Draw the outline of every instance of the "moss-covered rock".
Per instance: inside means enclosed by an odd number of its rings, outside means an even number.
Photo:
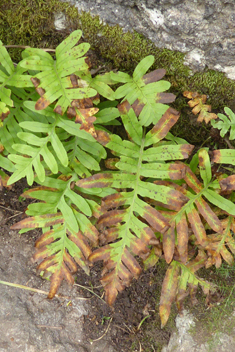
[[[189,110],[185,98],[181,95],[184,90],[196,91],[208,95],[208,103],[212,105],[213,109],[222,112],[224,106],[228,106],[233,109],[235,98],[235,82],[230,80],[222,73],[215,71],[209,70],[191,75],[189,68],[184,65],[184,54],[166,49],[159,49],[149,40],[136,32],[130,33],[131,32],[124,33],[118,25],[112,26],[103,23],[98,16],[93,17],[88,13],[83,13],[79,14],[76,8],[69,3],[56,0],[1,0],[0,7],[0,38],[5,45],[28,45],[34,47],[54,48],[75,29],[82,29],[84,40],[90,43],[93,50],[97,53],[99,58],[107,63],[111,63],[112,67],[121,70],[131,73],[139,61],[147,55],[151,54],[155,56],[155,62],[152,69],[159,68],[166,68],[166,79],[170,81],[172,85],[170,90],[178,97],[173,107],[184,112],[183,118],[179,122],[175,128],[176,134],[187,139],[190,135],[190,142],[200,144],[200,140],[204,140],[208,133],[207,128],[203,126],[204,133],[202,137],[198,127],[192,126],[189,128],[187,123]],[[55,14],[62,13],[66,16],[67,26],[65,30],[57,31],[54,26]],[[21,49],[10,48],[9,51],[14,61],[17,62],[21,59]]]

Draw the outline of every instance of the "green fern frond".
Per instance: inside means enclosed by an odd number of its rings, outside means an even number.
[[[79,226],[75,212],[76,209],[80,212],[89,217],[92,215],[92,210],[89,203],[84,196],[79,194],[72,189],[72,185],[78,180],[78,176],[74,173],[66,177],[66,176],[57,179],[50,177],[46,177],[44,181],[41,186],[28,190],[21,196],[37,199],[43,201],[29,204],[27,211],[27,215],[36,216],[42,214],[54,213],[60,211],[63,215],[64,219],[67,223],[67,228],[76,232],[79,230]]]
[[[220,134],[223,139],[224,135],[230,131],[229,141],[230,140],[234,140],[235,138],[235,115],[232,110],[227,107],[225,107],[224,110],[226,114],[226,115],[219,113],[218,116],[220,119],[220,121],[211,120],[211,123],[213,127],[218,129],[220,130]]]
[[[127,100],[134,110],[142,126],[148,126],[152,123],[155,124],[167,110],[169,106],[163,104],[172,102],[175,100],[175,96],[170,93],[162,93],[170,88],[170,82],[159,80],[164,76],[166,71],[163,69],[156,70],[150,73],[145,74],[152,65],[154,61],[154,57],[151,55],[146,57],[139,63],[135,69],[132,77],[126,73],[120,72],[110,74],[112,80],[117,83],[125,83],[115,91],[115,98],[118,99],[123,98],[123,101]]]
[[[11,86],[16,87],[34,87],[31,81],[29,75],[24,75],[25,69],[18,66],[15,67],[12,61],[10,56],[0,40],[0,120],[4,120],[10,112],[10,107],[14,106],[13,100],[11,96]]]
[[[76,72],[76,73],[82,80],[88,83],[89,87],[93,88],[94,89],[102,96],[106,98],[111,101],[115,100],[115,93],[104,80],[102,75],[97,75],[94,77],[92,77],[91,73],[87,70],[88,71],[84,71]]]
[[[24,101],[24,111],[22,111],[18,118],[24,121],[17,123],[17,143],[11,145],[12,153],[8,156],[8,160],[14,164],[15,171],[9,181],[9,185],[26,176],[29,186],[33,183],[36,174],[40,181],[43,182],[46,174],[46,170],[50,170],[53,174],[57,174],[60,166],[74,165],[72,167],[77,169],[79,176],[89,175],[88,170],[100,170],[99,163],[101,159],[106,157],[106,151],[90,134],[80,128],[74,121],[70,121],[56,113],[49,107],[43,110],[37,112],[34,107],[34,101]],[[0,133],[4,134],[4,131],[10,126],[6,122],[6,127]],[[16,123],[16,120],[10,116],[12,122]],[[24,130],[29,131],[31,132],[24,132]]]
[[[31,130],[37,130],[37,132],[42,132],[46,134],[46,136],[40,138],[33,133],[25,132],[18,132],[17,136],[25,143],[12,144],[12,149],[23,155],[15,154],[10,154],[8,157],[15,165],[16,170],[10,178],[9,183],[13,183],[26,176],[28,184],[31,185],[34,181],[34,171],[42,183],[45,179],[45,169],[41,162],[44,160],[48,168],[54,174],[58,173],[58,165],[55,156],[56,155],[63,166],[68,166],[68,159],[66,151],[64,148],[63,144],[58,137],[56,129],[57,119],[51,124],[47,124],[39,122],[23,122],[19,124],[22,127]],[[48,143],[52,146],[54,154],[49,150]]]
[[[41,71],[33,76],[32,81],[38,92],[41,96],[35,105],[36,110],[44,109],[49,105],[57,101],[54,110],[61,115],[63,115],[74,99],[81,99],[94,96],[98,93],[94,89],[87,87],[75,87],[70,76],[76,72],[87,70],[88,66],[85,62],[85,58],[81,57],[89,50],[89,43],[83,43],[75,46],[82,34],[81,30],[76,30],[57,47],[55,54],[56,58],[55,62],[50,54],[40,49],[27,48],[25,51],[25,59],[20,62],[19,66],[27,70]]]
[[[101,216],[97,223],[99,230],[107,234],[103,242],[105,246],[98,249],[90,256],[90,261],[104,260],[105,270],[111,270],[108,274],[103,275],[102,282],[106,291],[106,298],[109,304],[113,304],[118,292],[122,291],[130,282],[132,278],[138,276],[140,269],[133,255],[146,255],[149,251],[148,247],[149,241],[155,237],[153,231],[164,233],[169,228],[169,222],[159,212],[141,198],[148,197],[167,204],[172,204],[178,211],[188,199],[177,191],[173,191],[167,186],[158,186],[145,180],[146,177],[178,179],[182,178],[184,174],[184,168],[181,164],[165,163],[166,160],[182,159],[188,156],[192,149],[191,145],[174,145],[174,151],[170,145],[162,147],[149,147],[154,143],[156,143],[165,137],[171,127],[177,120],[179,116],[175,110],[169,109],[154,128],[146,134],[143,128],[138,121],[134,111],[130,107],[120,109],[122,120],[131,141],[123,140],[117,135],[106,136],[106,142],[105,146],[121,159],[115,165],[120,171],[109,172],[94,175],[88,178],[77,181],[76,185],[82,188],[105,187],[117,188],[122,191],[104,198],[101,207]]]

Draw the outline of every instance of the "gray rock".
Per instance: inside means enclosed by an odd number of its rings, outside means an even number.
[[[71,297],[72,305],[68,305],[69,300],[64,298],[55,298],[52,300],[47,300],[46,295],[42,295],[21,289],[0,284],[0,352],[96,352],[100,351],[107,352],[115,352],[110,342],[105,339],[100,340],[91,344],[84,335],[83,330],[84,315],[88,314],[90,309],[87,301],[81,300],[76,291],[76,287],[71,288],[65,283],[59,291],[62,295]],[[21,236],[15,231],[7,231],[7,228],[1,228],[0,233],[0,280],[3,281],[33,287],[48,292],[49,286],[49,282],[38,277],[35,272],[35,266],[30,259],[34,251],[33,245],[34,241],[30,236],[25,234]]]
[[[173,333],[171,337],[168,345],[162,349],[162,352],[213,352],[222,352],[235,351],[235,337],[233,331],[230,335],[220,332],[215,333],[217,334],[208,334],[208,342],[204,343],[197,342],[194,334],[190,333],[190,329],[195,326],[195,319],[193,315],[188,312],[189,311],[184,310],[182,314],[177,316],[176,321],[176,325],[178,332]],[[206,329],[206,326],[203,327]]]
[[[102,21],[111,25],[119,24],[123,29],[123,31],[131,31],[135,30],[153,41],[157,47],[180,51],[187,54],[185,61],[191,68],[193,72],[200,71],[206,67],[224,72],[230,78],[234,79],[235,63],[235,0],[127,0],[71,0],[71,3],[75,4],[79,12],[84,11],[90,12],[93,15],[99,15]],[[57,18],[56,27],[60,25]]]

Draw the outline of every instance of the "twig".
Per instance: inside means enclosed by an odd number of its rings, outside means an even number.
[[[19,213],[9,217],[6,219],[5,220],[6,223],[7,221],[22,214],[24,212],[19,212]]]
[[[133,332],[124,322],[124,326],[128,329],[131,334],[133,334]]]
[[[125,329],[118,325],[114,324],[113,326],[118,328],[127,333],[131,333],[129,331]]]
[[[75,283],[74,285],[75,285],[84,289],[88,291],[96,296],[105,303],[107,303],[101,298],[103,297],[101,297],[92,290],[91,290],[88,288],[79,284]]]
[[[42,328],[56,329],[60,330],[64,329],[60,326],[55,326],[41,325],[36,325],[37,327]]]
[[[17,213],[15,212],[20,213],[22,214],[24,212],[16,210],[2,206],[1,204],[0,207],[0,208],[4,208],[3,209],[11,211]]]
[[[113,319],[113,317],[112,317],[109,322],[108,326],[103,335],[98,338],[89,342],[92,344],[94,342],[101,340],[107,333],[109,329],[111,323]]]
[[[234,147],[230,142],[227,137],[224,137],[224,140],[227,144],[230,150],[231,149],[235,149]]]
[[[37,293],[47,295],[50,293],[42,290],[37,289],[22,285],[18,284],[14,284],[9,282],[1,281],[0,279],[0,284],[2,284],[13,287],[20,288],[22,289],[31,291]],[[70,300],[72,298],[70,297],[57,294],[55,294],[55,297],[59,298],[68,299]],[[88,300],[88,298],[79,297],[75,297],[81,300]]]

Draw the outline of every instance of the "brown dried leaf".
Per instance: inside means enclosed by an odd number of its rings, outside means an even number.
[[[58,214],[47,214],[39,216],[31,217],[26,218],[22,220],[11,226],[11,229],[20,230],[18,229],[29,228],[34,228],[47,227],[62,223],[63,221],[63,217],[61,213],[56,213]]]
[[[235,190],[235,175],[231,175],[226,178],[221,180],[222,181],[219,181],[220,186],[222,191],[230,191]]]
[[[175,124],[178,120],[180,116],[180,112],[172,108],[168,108],[161,118],[149,132],[151,134],[156,138],[154,139],[162,140],[167,134],[171,128],[171,127],[175,125]]]
[[[108,169],[114,170],[118,170],[119,169],[115,166],[116,164],[120,159],[118,158],[109,158],[105,160],[105,167]]]
[[[75,114],[75,123],[80,123],[81,125],[80,129],[83,129],[90,134],[95,137],[97,136],[95,130],[93,123],[96,119],[95,115],[94,117],[93,115],[97,113],[100,110],[97,108],[93,108],[95,107],[89,108],[84,108],[86,109],[74,107],[69,107],[68,110],[67,114],[68,118],[72,118]]]
[[[195,208],[192,206],[189,212],[188,210],[187,213],[188,220],[190,224],[194,234],[197,240],[198,244],[200,244],[203,246],[205,246],[206,245],[208,241],[204,225],[203,225],[199,215]]]
[[[100,144],[104,146],[110,142],[110,135],[105,131],[100,130],[96,130],[96,136],[94,137]]]
[[[7,108],[6,108],[4,113],[3,111],[0,115],[0,120],[3,121],[4,121],[5,117],[6,119],[9,114],[10,114],[10,110]]]
[[[199,250],[198,253],[197,257],[189,262],[187,265],[187,266],[193,274],[205,265],[207,259],[207,255],[206,254],[203,250]]]
[[[219,219],[216,215],[211,209],[207,202],[201,197],[195,201],[195,203],[200,213],[204,218],[212,229],[216,232],[221,232],[223,231],[223,227]]]
[[[143,79],[144,83],[147,84],[159,81],[161,79],[165,76],[166,72],[166,70],[164,69],[157,69],[155,70],[150,72],[144,75],[142,79]]]
[[[51,101],[44,98],[43,94],[36,103],[35,106],[35,110],[42,110],[49,106],[51,103]]]
[[[196,92],[192,92],[186,91],[182,93],[184,94],[183,95],[188,98],[191,99],[188,103],[188,104],[192,109],[193,114],[197,115],[199,112],[199,115],[197,121],[200,122],[204,121],[207,123],[213,119],[217,119],[218,117],[215,113],[210,113],[211,109],[211,106],[205,104],[207,97],[206,95],[201,95]]]

